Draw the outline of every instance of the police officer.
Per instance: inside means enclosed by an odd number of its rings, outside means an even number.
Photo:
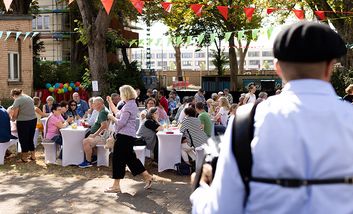
[[[286,83],[281,94],[269,98],[258,105],[254,119],[254,137],[251,143],[253,157],[252,176],[250,183],[250,196],[244,201],[245,191],[232,150],[231,133],[232,126],[228,127],[223,140],[215,176],[210,186],[210,174],[203,174],[199,186],[190,197],[193,207],[193,213],[282,213],[353,213],[352,195],[353,191],[352,179],[353,175],[353,107],[348,103],[339,101],[333,87],[329,82],[336,59],[346,54],[346,47],[342,38],[327,25],[310,22],[300,22],[289,27],[281,32],[275,40],[273,49],[274,55],[278,60],[275,66],[277,73],[282,79]],[[204,165],[204,170],[210,167]]]

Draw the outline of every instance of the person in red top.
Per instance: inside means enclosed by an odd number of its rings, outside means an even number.
[[[162,90],[160,90],[158,95],[160,104],[162,105],[167,114],[168,114],[168,101],[164,95],[164,91]]]

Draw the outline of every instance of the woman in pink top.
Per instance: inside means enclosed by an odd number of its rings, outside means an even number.
[[[46,132],[44,136],[45,139],[49,139],[53,141],[57,144],[62,145],[62,137],[59,130],[62,128],[66,127],[68,124],[64,119],[61,114],[61,106],[57,104],[53,104],[52,109],[52,113],[50,114],[46,123],[46,129],[45,127]],[[60,160],[62,156],[62,152],[61,150],[59,157]]]

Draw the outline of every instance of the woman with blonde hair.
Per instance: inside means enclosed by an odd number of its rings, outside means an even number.
[[[347,93],[343,98],[343,100],[347,101],[351,103],[353,102],[353,84],[350,84],[345,90],[346,94]]]
[[[121,192],[120,185],[120,180],[124,178],[126,165],[128,166],[131,172],[134,176],[141,174],[146,182],[145,189],[149,189],[152,185],[152,181],[156,179],[150,174],[149,174],[134,152],[133,148],[136,137],[136,116],[139,110],[136,104],[135,100],[137,96],[134,88],[128,85],[124,85],[119,88],[121,98],[125,103],[125,104],[120,111],[113,110],[114,113],[116,113],[116,118],[111,114],[107,117],[115,121],[115,125],[116,141],[114,145],[113,159],[112,176],[114,180],[113,185],[104,192],[109,193],[117,193]],[[107,100],[110,106],[112,105],[112,99],[108,95]]]
[[[41,104],[41,101],[39,97],[33,97],[34,105],[35,115],[36,113],[37,121],[36,128],[37,128],[41,131],[43,131],[43,127],[44,128],[42,123],[41,120],[42,117],[46,117],[48,115],[46,114],[39,108]]]
[[[215,134],[217,135],[224,134],[225,130],[227,126],[228,120],[228,115],[230,108],[229,102],[227,98],[225,97],[220,97],[219,100],[219,110],[216,115],[214,119],[220,124],[216,125],[215,126]]]

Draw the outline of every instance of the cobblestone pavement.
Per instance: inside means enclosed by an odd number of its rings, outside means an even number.
[[[189,177],[175,175],[174,171],[169,171],[157,173],[157,168],[147,161],[146,166],[147,170],[162,177],[170,178],[173,182],[155,182],[150,190],[143,190],[144,183],[141,176],[133,177],[128,171],[125,179],[121,181],[121,185],[122,193],[116,194],[106,194],[102,192],[113,183],[109,177],[111,173],[111,169],[106,167],[92,167],[88,169],[80,169],[75,166],[62,167],[55,165],[47,165],[43,163],[43,154],[40,150],[37,154],[38,158],[37,162],[23,163],[16,163],[17,156],[6,160],[4,165],[0,167],[0,212],[5,214],[10,213],[190,213],[191,209],[191,205],[189,201],[190,190]]]

